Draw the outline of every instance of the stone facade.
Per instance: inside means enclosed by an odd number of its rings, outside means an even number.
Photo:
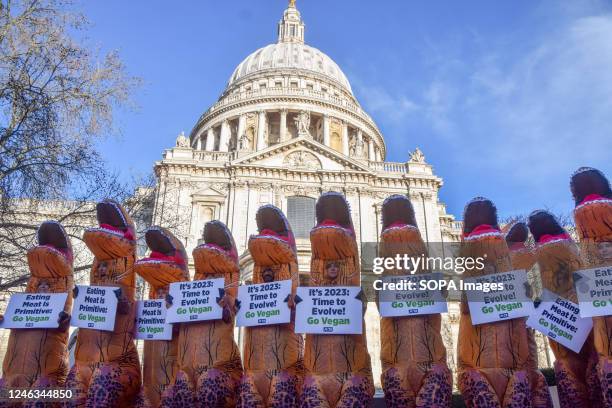
[[[300,272],[307,277],[310,267],[310,244],[307,232],[314,224],[314,216],[304,220],[303,214],[313,214],[314,202],[322,192],[333,190],[343,192],[350,203],[358,243],[377,242],[380,232],[380,208],[384,199],[392,194],[407,194],[412,200],[424,239],[430,242],[457,242],[460,238],[460,226],[439,200],[438,193],[443,183],[418,147],[409,155],[406,162],[387,162],[384,138],[372,118],[363,110],[354,96],[347,78],[333,61],[319,50],[304,44],[304,25],[294,4],[290,3],[278,26],[278,42],[257,50],[238,65],[221,96],[198,120],[189,137],[179,134],[175,147],[165,151],[162,160],[154,165],[159,182],[152,222],[162,225],[168,222],[185,226],[178,236],[184,239],[188,253],[198,244],[205,222],[216,218],[225,222],[233,233],[239,251],[243,282],[250,280],[252,262],[247,249],[248,237],[256,232],[255,213],[262,204],[274,204],[286,213],[295,230],[298,225],[297,239]],[[379,383],[379,317],[375,304],[370,302],[365,316],[375,378]],[[449,352],[455,349],[456,330],[448,325]],[[456,307],[451,306],[450,320],[458,318]],[[301,206],[298,215],[292,205],[295,197]]]

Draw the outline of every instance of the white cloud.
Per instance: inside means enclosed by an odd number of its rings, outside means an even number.
[[[453,160],[458,171],[452,173],[447,183],[464,183],[469,179],[475,195],[497,182],[502,190],[493,192],[497,197],[517,205],[508,195],[520,195],[524,206],[549,205],[565,212],[571,205],[567,184],[570,173],[579,166],[588,165],[600,168],[610,176],[612,147],[612,14],[574,19],[558,31],[533,40],[532,45],[520,53],[503,47],[486,49],[462,69],[448,72],[431,83],[424,93],[422,107],[434,135],[452,146]]]
[[[371,113],[381,115],[385,115],[385,117],[393,121],[399,121],[403,120],[409,115],[418,111],[419,107],[415,102],[403,95],[393,95],[384,88],[379,86],[358,86],[359,93],[362,97],[362,101]]]

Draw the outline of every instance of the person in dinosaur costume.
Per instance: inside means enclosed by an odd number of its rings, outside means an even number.
[[[0,381],[0,389],[19,388],[30,388],[37,389],[51,387],[63,387],[68,373],[68,357],[67,353],[68,333],[72,303],[73,275],[73,253],[70,240],[63,227],[56,221],[46,221],[39,226],[37,233],[37,245],[26,252],[30,273],[25,292],[30,293],[68,293],[65,307],[58,317],[59,327],[50,329],[11,329],[3,365],[2,379]],[[7,403],[0,403],[0,406],[7,406]]]
[[[577,170],[571,178],[571,189],[576,206],[574,212],[577,233],[580,239],[580,246],[585,268],[612,267],[612,191],[609,181],[601,171],[593,168],[584,167]],[[598,355],[597,371],[603,394],[603,398],[606,406],[612,406],[612,316],[593,317],[593,325],[594,346]]]
[[[528,245],[529,229],[526,223],[521,221],[517,221],[509,225],[506,234],[505,238],[509,248],[511,261],[513,269],[518,270],[524,270],[528,272],[533,268],[536,262],[536,256],[532,247]],[[527,327],[529,350],[529,359],[527,365],[529,380],[532,396],[532,406],[535,408],[552,408],[553,404],[545,377],[538,369],[538,353],[534,330]],[[527,287],[530,297],[534,296],[530,287]]]
[[[532,398],[528,376],[529,344],[525,319],[515,319],[477,325],[473,324],[464,293],[461,305],[458,346],[458,384],[467,407],[530,407]],[[464,213],[463,239],[460,250],[460,257],[482,261],[471,268],[466,268],[464,277],[471,277],[511,271],[512,265],[508,246],[498,224],[496,207],[489,199],[478,197],[467,204]]]
[[[339,335],[306,334],[304,359],[306,372],[304,380],[300,405],[304,408],[317,407],[368,407],[372,401],[374,392],[370,358],[367,348],[365,325],[363,324],[363,334]],[[316,226],[311,230],[310,237],[312,250],[310,286],[360,286],[360,263],[356,239],[348,203],[342,194],[335,192],[329,192],[322,195],[316,203]]]
[[[94,255],[94,260],[90,275],[90,285],[117,287],[118,303],[114,331],[107,331],[79,328],[75,351],[75,363],[68,376],[66,387],[74,391],[74,397],[66,406],[84,406],[93,408],[127,406],[133,405],[141,385],[141,376],[139,359],[134,340],[135,318],[136,311],[135,302],[136,275],[133,268],[136,256],[136,244],[134,224],[124,208],[113,200],[105,200],[96,204],[96,211],[99,227],[86,229],[83,238],[84,242]]]
[[[286,280],[292,280],[292,294],[285,300],[292,310],[292,318],[290,323],[284,324],[249,327],[245,329],[244,347],[243,351],[245,372],[239,388],[239,401],[237,406],[247,408],[270,407],[297,407],[303,372],[303,336],[294,332],[294,299],[299,280],[296,245],[290,225],[281,210],[271,204],[260,208],[256,215],[258,234],[249,238],[249,250],[254,262],[252,277],[255,284]]]
[[[542,287],[577,304],[577,299],[574,286],[573,273],[583,267],[577,245],[553,215],[546,211],[538,210],[531,213],[529,217],[529,228],[536,243],[536,253],[542,281]],[[561,406],[576,408],[601,406],[600,387],[597,380],[596,367],[596,356],[593,345],[592,336],[589,336],[578,354],[549,338],[549,344],[556,358],[554,367]]]
[[[149,257],[136,261],[135,270],[149,285],[149,299],[165,299],[168,293],[170,283],[189,280],[188,259],[183,245],[169,230],[154,225],[145,232],[145,240],[151,252]],[[143,407],[159,407],[161,402],[161,396],[174,376],[177,363],[178,347],[178,325],[174,324],[173,329],[173,335],[171,340],[153,340],[144,342],[143,387],[139,405]]]
[[[452,376],[446,362],[446,351],[441,334],[441,314],[433,314],[408,317],[381,317],[381,340],[382,382],[387,407],[450,407],[452,395]],[[397,255],[420,257],[428,251],[417,227],[414,210],[409,199],[402,195],[394,195],[387,198],[382,204],[382,229],[379,256],[393,258]],[[405,276],[406,271],[392,270],[385,273]],[[414,273],[427,273],[423,269]]]
[[[234,339],[234,319],[236,311],[236,298],[240,272],[236,247],[231,233],[221,221],[211,221],[205,224],[203,235],[204,243],[195,248],[192,253],[195,265],[195,273],[194,280],[225,278],[225,291],[218,297],[218,302],[223,309],[223,319],[184,323],[180,324],[178,344],[178,365],[173,383],[162,395],[162,407],[179,407],[195,405],[209,407],[234,407],[237,399],[237,387],[243,372],[239,350]]]

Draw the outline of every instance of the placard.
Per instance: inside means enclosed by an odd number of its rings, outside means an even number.
[[[172,340],[172,324],[166,323],[166,300],[156,299],[137,301],[136,332],[136,339],[147,340]]]
[[[527,321],[527,325],[573,351],[579,353],[585,341],[592,329],[593,323],[591,318],[581,318],[579,314],[579,305],[561,297],[545,289],[543,291],[543,300],[533,314]]]
[[[64,309],[67,297],[67,293],[19,293],[11,296],[5,312],[3,321],[0,323],[0,327],[8,329],[39,328],[59,328],[59,315]]]
[[[385,276],[382,278],[383,284],[394,283],[405,281],[411,282],[416,289],[412,290],[391,290],[385,289],[380,291],[379,296],[379,310],[382,317],[395,317],[434,314],[447,312],[447,302],[440,290],[418,290],[420,281],[443,280],[443,274],[437,272],[425,274],[394,276]]]
[[[462,287],[466,288],[471,284],[503,284],[503,289],[485,292],[481,290],[465,290],[470,312],[472,324],[476,325],[481,324],[519,318],[529,316],[534,313],[534,306],[532,300],[526,295],[528,282],[526,270],[514,270],[508,272],[491,274],[477,277],[472,277],[463,279]]]
[[[174,323],[222,319],[222,308],[217,302],[224,294],[224,278],[217,278],[215,279],[203,280],[184,282],[175,282],[170,284],[169,293],[172,299],[172,305],[167,309],[166,320],[169,323]]]
[[[275,282],[239,286],[238,291],[238,299],[240,302],[240,307],[236,315],[236,326],[245,327],[289,323],[291,319],[290,309],[286,300],[291,293],[292,280],[284,280]]]
[[[116,291],[121,289],[117,287],[97,286],[77,285],[78,293],[74,300],[71,318],[71,325],[77,327],[97,330],[110,331],[114,329],[118,300]]]
[[[360,287],[349,286],[351,287],[297,287],[297,295],[300,299],[296,306],[295,333],[327,334],[362,334],[362,301],[357,297],[361,291]]]
[[[607,267],[593,268],[574,272],[574,281],[578,298],[581,318],[587,317],[612,315],[612,266]]]

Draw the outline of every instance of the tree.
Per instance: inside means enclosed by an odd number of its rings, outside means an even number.
[[[128,105],[133,91],[139,80],[127,75],[124,66],[115,51],[100,57],[74,39],[87,28],[87,22],[82,15],[69,11],[66,3],[58,0],[0,0],[0,275],[2,279],[0,290],[6,290],[23,283],[27,275],[27,267],[24,274],[25,251],[33,242],[36,229],[42,217],[57,218],[65,224],[69,232],[79,238],[83,227],[91,224],[95,201],[106,196],[124,201],[134,191],[107,170],[96,148],[96,141],[114,131],[114,113],[117,107]],[[136,195],[138,201],[147,197]],[[78,266],[87,269],[86,264]]]

